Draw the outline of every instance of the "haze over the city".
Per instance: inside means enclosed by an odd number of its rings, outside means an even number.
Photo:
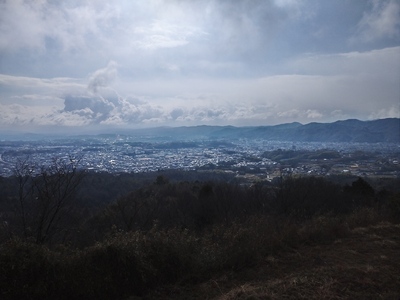
[[[72,1],[42,1],[2,0],[0,4],[0,130],[43,131],[68,130],[81,132],[96,129],[196,125],[269,125],[291,122],[331,122],[336,120],[353,118],[368,120],[400,116],[400,2],[396,0],[329,1],[311,0],[224,0]]]

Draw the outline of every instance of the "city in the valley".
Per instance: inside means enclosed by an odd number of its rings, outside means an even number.
[[[128,173],[136,173],[166,170],[205,170],[232,173],[249,181],[270,180],[284,174],[324,176],[346,174],[357,176],[370,177],[374,176],[396,178],[400,177],[400,148],[398,143],[310,142],[276,141],[246,138],[230,139],[217,138],[217,139],[181,138],[120,135],[116,134],[81,136],[48,139],[0,141],[0,176],[12,176],[17,162],[25,162],[33,166],[43,166],[50,165],[54,159],[79,159],[79,167],[91,172]]]

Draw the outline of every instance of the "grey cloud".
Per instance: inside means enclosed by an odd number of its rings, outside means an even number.
[[[77,5],[71,2],[39,1],[33,1],[13,0],[13,1],[0,1],[0,42],[0,50],[11,51],[16,51],[22,48],[35,49],[41,51],[46,51],[46,47],[53,48],[62,52],[81,50],[90,48],[90,44],[85,41],[85,36],[96,35],[101,38],[102,32],[100,29],[105,25],[109,25],[109,20],[117,17],[117,12],[110,5],[100,5],[96,6],[94,3],[84,2]]]
[[[206,29],[214,36],[212,42],[217,44],[222,54],[239,55],[246,55],[259,49],[261,46],[266,47],[278,35],[281,28],[290,17],[291,7],[277,6],[274,1],[254,0],[256,1],[209,1],[209,14],[205,16],[208,18],[208,24],[212,25]]]
[[[393,106],[389,108],[386,108],[380,109],[371,113],[369,117],[369,119],[373,119],[388,118],[388,117],[393,118],[400,118],[400,105],[396,105],[398,106]]]
[[[182,125],[215,124],[250,125],[298,121],[303,122],[332,120],[336,118],[352,117],[367,118],[399,115],[398,101],[399,97],[398,82],[400,72],[398,56],[399,46],[380,50],[324,55],[309,55],[287,65],[288,75],[270,76],[243,79],[195,78],[150,79],[142,77],[123,79],[119,75],[115,83],[122,95],[136,95],[132,97],[122,97],[109,87],[116,77],[116,65],[112,62],[106,67],[92,73],[87,80],[88,84],[68,78],[59,78],[45,79],[0,75],[0,125],[36,124],[40,125],[47,124],[70,126],[109,124],[125,126],[140,125]],[[49,104],[45,109],[37,107],[27,107],[28,102],[35,102],[42,96],[42,105]],[[53,108],[60,100],[62,96],[64,101],[64,107]],[[70,96],[63,97],[68,91]],[[10,90],[4,93],[4,87]],[[11,105],[14,100],[19,102]]]
[[[164,109],[161,108],[144,101],[136,101],[136,104],[128,101],[114,93],[109,92],[107,97],[99,94],[95,95],[73,96],[67,96],[64,101],[64,108],[60,113],[67,118],[73,118],[78,116],[84,119],[85,123],[92,124],[127,125],[136,124],[157,118],[163,119],[165,114]]]
[[[141,48],[149,50],[153,50],[161,48],[173,48],[185,45],[189,43],[190,36],[205,34],[198,28],[187,26],[177,25],[170,22],[163,21],[157,20],[158,21],[153,21],[153,23],[145,27],[140,26],[134,29],[134,33],[138,36],[138,41],[136,44]]]
[[[180,104],[169,106],[155,105],[145,101],[137,101],[135,105],[120,96],[117,106],[99,96],[71,96],[66,98],[65,107],[62,111],[55,111],[41,112],[33,108],[23,107],[18,105],[8,106],[0,106],[0,126],[11,125],[21,125],[25,124],[71,126],[96,125],[136,126],[173,125],[177,126],[182,125],[212,124],[219,125],[261,125],[297,121],[304,123],[315,121],[334,120],[339,117],[343,118],[347,116],[365,118],[396,116],[399,112],[397,107],[381,108],[376,105],[374,110],[360,111],[360,104],[345,107],[339,102],[335,104],[334,98],[330,97],[331,101],[329,110],[324,103],[311,102],[307,105],[303,103],[283,103],[272,105],[267,103],[227,102],[225,104],[217,103],[210,105],[203,105],[193,104],[185,107]],[[303,97],[306,95],[298,95]]]
[[[89,91],[94,92],[92,93],[97,93],[99,88],[101,87],[105,87],[109,86],[112,81],[116,79],[117,73],[117,65],[114,61],[110,61],[112,62],[109,62],[106,68],[100,69],[96,71],[90,76],[88,86]]]
[[[217,73],[221,70],[198,69],[200,61],[212,63],[237,62],[242,60],[263,59],[268,46],[279,34],[280,30],[285,23],[299,15],[302,1],[274,0],[230,1],[223,0],[181,1],[158,0],[154,1],[120,1],[110,4],[105,1],[30,1],[16,0],[0,2],[0,53],[8,53],[4,63],[8,69],[15,69],[17,65],[10,62],[18,60],[18,56],[25,57],[28,53],[38,64],[21,64],[24,71],[28,71],[46,77],[50,74],[66,73],[70,76],[79,76],[91,69],[98,61],[108,57],[124,62],[125,72],[141,75],[159,73],[160,66],[171,66],[174,71],[181,70],[186,73]],[[95,76],[89,86],[94,92],[110,78]],[[41,65],[45,60],[46,68],[38,69],[34,65]]]
[[[182,116],[184,113],[183,109],[179,108],[175,108],[177,109],[173,109],[170,113],[170,117],[171,115],[172,119],[176,120],[177,118]]]
[[[322,55],[308,54],[288,63],[292,69],[296,70],[300,74],[307,74],[312,75],[316,74],[321,75],[352,75],[359,76],[364,74],[378,75],[379,77],[387,79],[400,76],[398,57],[400,52],[400,47],[392,47],[383,49],[361,52],[354,52],[331,54]]]
[[[0,104],[0,128],[8,126],[13,126],[15,129],[21,126],[32,125],[45,125],[52,124],[51,117],[54,113],[59,114],[54,107],[42,107],[26,106],[17,104],[5,105]]]
[[[96,114],[107,115],[114,109],[114,105],[105,99],[99,96],[93,96],[95,97],[87,96],[67,96],[64,101],[64,106],[65,104],[64,111],[67,112],[72,112],[88,108]]]
[[[358,28],[357,35],[354,39],[359,39],[365,42],[373,42],[378,40],[387,38],[396,39],[400,38],[400,3],[396,0],[385,0],[379,1],[375,0],[370,2],[372,7],[370,11],[364,13],[363,17],[358,24]]]

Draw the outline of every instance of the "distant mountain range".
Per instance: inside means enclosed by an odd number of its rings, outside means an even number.
[[[377,143],[381,142],[392,143],[400,143],[400,118],[388,118],[369,121],[362,121],[354,119],[343,120],[330,123],[314,123],[303,124],[296,122],[270,126],[250,126],[246,127],[224,126],[210,126],[206,125],[196,126],[166,127],[162,127],[142,129],[115,129],[110,128],[97,136],[106,136],[115,137],[119,135],[134,136],[139,138],[170,140],[217,139],[234,139],[247,138],[262,139],[275,141],[318,142],[360,142]],[[30,140],[53,139],[69,137],[73,137],[77,138],[81,137],[96,136],[95,133],[78,136],[74,134],[59,133],[52,130],[48,133],[36,134],[31,133],[21,134],[23,133],[0,132],[0,139],[7,140]]]
[[[145,134],[149,136],[166,137],[176,138],[183,137],[216,139],[225,138],[229,139],[246,138],[257,138],[269,140],[286,141],[311,142],[363,142],[376,143],[381,142],[400,143],[400,118],[388,118],[370,121],[362,121],[353,119],[338,121],[331,123],[310,123],[304,125],[298,122],[271,126],[244,127],[224,126],[210,126],[172,127],[167,127],[137,130],[135,134]]]

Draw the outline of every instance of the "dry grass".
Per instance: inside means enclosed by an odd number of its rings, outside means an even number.
[[[381,223],[374,226],[353,229],[347,236],[330,244],[307,246],[302,246],[292,252],[274,256],[268,256],[263,262],[252,268],[235,272],[227,272],[223,275],[196,286],[174,286],[169,288],[169,295],[165,292],[168,288],[164,288],[163,299],[199,299],[238,300],[263,299],[391,299],[398,300],[400,296],[400,226],[387,223]],[[148,296],[148,299],[158,298],[162,295],[155,293]]]
[[[379,222],[383,218],[376,210],[365,208],[348,215],[319,215],[301,222],[289,217],[256,215],[231,224],[216,224],[201,233],[179,228],[160,229],[157,222],[150,231],[113,232],[101,242],[81,250],[64,248],[54,249],[15,239],[9,241],[0,246],[0,293],[4,299],[125,299],[133,295],[140,296],[144,299],[217,299],[222,300],[245,299],[398,299],[400,292],[398,285],[400,281],[400,225]]]

